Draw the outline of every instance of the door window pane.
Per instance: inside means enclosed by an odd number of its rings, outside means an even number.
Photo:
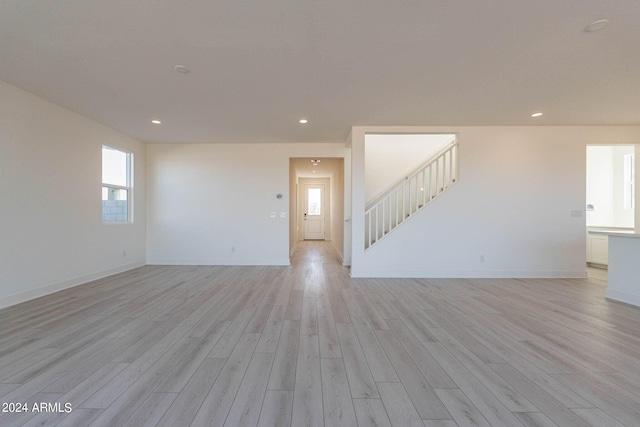
[[[307,214],[310,215],[322,215],[321,194],[321,188],[309,188],[307,197],[308,201]]]

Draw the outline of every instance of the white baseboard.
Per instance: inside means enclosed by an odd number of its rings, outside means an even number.
[[[11,306],[47,295],[80,285],[96,280],[112,275],[134,269],[146,265],[145,260],[136,262],[105,270],[69,279],[26,291],[0,298],[0,309]]]
[[[258,259],[183,259],[153,258],[147,260],[147,265],[202,265],[225,266],[290,266],[290,258]]]
[[[619,291],[610,289],[607,289],[605,295],[606,299],[627,304],[638,307],[640,307],[640,295],[635,294],[631,294],[624,292]]]
[[[348,267],[352,266],[351,265],[351,258],[348,258],[343,260],[343,266]]]
[[[330,241],[333,247],[336,251],[339,256],[342,263],[344,264],[344,256],[343,254],[333,240]]]
[[[587,278],[587,272],[582,270],[570,271],[564,271],[560,270],[556,271],[448,271],[414,270],[369,269],[359,269],[351,266],[351,278]]]

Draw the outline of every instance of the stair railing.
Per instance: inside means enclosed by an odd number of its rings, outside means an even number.
[[[370,203],[365,210],[365,250],[370,248],[443,193],[458,181],[458,144],[456,139],[452,144],[444,148],[411,174]]]

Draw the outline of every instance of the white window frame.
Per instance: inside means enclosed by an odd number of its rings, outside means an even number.
[[[122,190],[127,192],[127,221],[101,221],[105,224],[128,224],[133,223],[133,192],[134,188],[133,181],[134,155],[131,151],[126,150],[106,144],[101,144],[101,166],[102,164],[102,153],[105,148],[114,150],[125,154],[127,163],[126,166],[126,186],[121,186],[102,182],[102,175],[101,178],[101,195],[103,188]],[[102,208],[101,210],[101,219],[102,217]],[[101,170],[102,172],[102,165]]]
[[[624,154],[624,189],[623,187],[624,195],[624,209],[634,209],[635,207],[635,153]]]

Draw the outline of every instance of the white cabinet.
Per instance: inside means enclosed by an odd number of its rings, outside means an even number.
[[[608,265],[608,235],[587,233],[587,262],[593,264]]]

